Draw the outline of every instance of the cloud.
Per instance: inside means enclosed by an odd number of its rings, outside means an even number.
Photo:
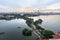
[[[59,2],[59,0],[0,0],[0,4],[12,7],[14,8],[15,7],[44,7],[50,5],[54,3]]]
[[[25,11],[29,11],[33,10],[31,11],[35,10],[40,9],[38,8],[45,9],[55,9],[60,8],[60,3],[57,2],[60,2],[60,0],[0,0],[0,11],[5,12],[3,11],[10,12],[16,12]]]
[[[0,4],[12,7],[29,7],[35,4],[36,2],[36,0],[0,0]]]
[[[34,3],[35,5],[37,0],[21,0],[23,1],[19,2],[20,7],[33,7]]]
[[[47,7],[47,9],[60,9],[60,3],[57,3],[53,4]]]
[[[0,5],[0,12],[3,12],[8,10],[8,7],[6,6]]]
[[[0,6],[0,12],[13,12],[12,8],[13,10],[13,8],[7,6],[1,5]]]
[[[7,9],[5,8],[9,8],[9,7],[2,5],[0,5],[0,8]]]

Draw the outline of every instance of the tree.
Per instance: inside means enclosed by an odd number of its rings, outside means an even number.
[[[39,19],[34,22],[35,26],[37,24],[42,24],[43,21],[41,20],[43,19]]]
[[[32,30],[26,29],[23,30],[23,35],[26,36],[31,36],[32,34]]]
[[[52,35],[54,35],[54,32],[53,32],[49,30],[45,30],[40,33],[43,35],[44,35],[44,37],[48,39],[53,38]]]

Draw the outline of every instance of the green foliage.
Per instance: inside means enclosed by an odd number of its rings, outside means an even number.
[[[43,30],[45,29],[40,26],[36,25],[37,30],[38,29]]]
[[[27,18],[27,22],[31,24],[32,22],[33,24],[33,19],[29,18],[28,20]]]
[[[16,28],[20,28],[22,27],[18,27]]]
[[[41,32],[43,36],[44,34],[45,38],[49,39],[54,37],[51,36],[54,34],[52,31],[48,30],[45,30]]]
[[[42,24],[43,20],[42,22],[42,19],[39,19],[33,23],[36,25],[37,24]]]
[[[5,34],[5,32],[1,32],[0,35],[3,34]]]
[[[39,38],[35,39],[38,40],[39,40]]]
[[[43,21],[44,20],[40,19],[37,21],[41,24]]]
[[[32,30],[26,29],[23,30],[23,35],[26,36],[31,36],[32,34]]]
[[[34,26],[35,25],[37,29],[44,30],[44,28],[43,28],[37,24],[41,24],[43,22],[42,19],[38,19],[38,20],[34,22]]]
[[[27,25],[30,27],[31,27],[32,22],[33,24],[33,19],[30,18],[26,20]]]

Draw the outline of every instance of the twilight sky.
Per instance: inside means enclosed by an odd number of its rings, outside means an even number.
[[[51,9],[49,8],[53,9],[57,9],[60,8],[60,0],[0,0],[0,11],[5,11],[9,10],[10,11],[14,11],[15,9],[15,12],[17,7],[18,9],[21,8],[44,8]],[[13,10],[13,8],[14,8],[14,9]]]

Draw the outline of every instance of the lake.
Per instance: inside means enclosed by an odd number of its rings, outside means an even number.
[[[26,28],[30,29],[26,23],[25,24],[26,21],[20,18],[21,19],[15,19],[7,21],[8,20],[2,20],[1,18],[0,23],[0,32],[4,32],[4,34],[2,35],[0,35],[0,40],[35,40],[36,38],[36,37],[33,33],[32,36],[23,36],[22,31],[25,27]],[[43,21],[42,25],[41,26],[46,29],[49,30],[50,30],[56,33],[59,32],[60,32],[60,15],[39,15],[41,16],[29,17],[34,19],[34,21],[40,19],[44,20]],[[19,27],[21,28],[18,28]]]

